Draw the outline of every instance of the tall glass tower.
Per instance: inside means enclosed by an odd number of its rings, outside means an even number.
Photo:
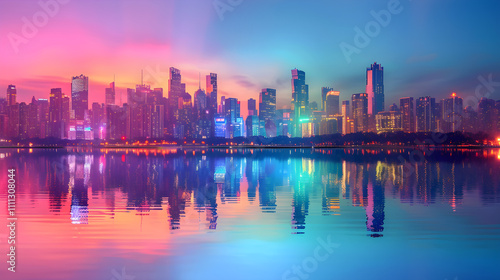
[[[377,113],[385,110],[385,104],[383,74],[383,67],[375,62],[367,69],[366,74],[366,92],[368,95],[368,115],[376,115]]]
[[[307,84],[305,84],[305,72],[297,69],[292,69],[292,102],[291,107],[293,114],[293,119],[291,120],[294,128],[292,132],[292,137],[302,137],[301,121],[309,117],[307,108],[309,107],[309,89]]]

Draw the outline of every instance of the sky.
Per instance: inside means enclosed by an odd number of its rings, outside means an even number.
[[[212,72],[219,75],[219,96],[236,97],[242,101],[242,113],[246,113],[246,101],[250,98],[258,99],[261,88],[277,88],[278,108],[290,107],[291,97],[291,70],[297,68],[306,72],[306,80],[310,88],[310,101],[320,102],[321,87],[328,86],[340,91],[341,100],[348,100],[353,93],[365,92],[366,67],[375,62],[380,63],[384,68],[386,107],[406,96],[433,96],[441,99],[454,92],[463,97],[475,95],[476,88],[488,80],[500,82],[500,38],[500,1],[431,1],[427,0],[349,1],[316,0],[312,1],[286,0],[136,0],[32,0],[14,1],[0,0],[0,91],[13,83],[18,87],[18,100],[28,102],[33,97],[47,99],[51,88],[61,87],[66,94],[70,94],[71,77],[83,74],[89,77],[90,102],[104,102],[105,88],[115,77],[119,95],[123,93],[122,102],[126,102],[126,89],[140,83],[143,69],[145,83],[168,91],[168,68],[173,67],[179,68],[191,96],[198,89],[200,74],[202,78],[201,87],[205,88],[204,76]],[[489,87],[483,87],[481,93],[489,98],[500,99],[500,86],[495,83]],[[345,54],[346,46],[351,53]]]

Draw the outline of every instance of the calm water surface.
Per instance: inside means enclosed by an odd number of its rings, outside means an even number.
[[[335,150],[194,150],[170,149],[148,150],[69,150],[0,150],[0,216],[2,223],[7,224],[7,169],[15,167],[17,182],[17,273],[7,272],[7,233],[5,224],[0,231],[0,252],[4,259],[0,274],[0,279],[95,280],[209,279],[500,279],[500,150],[438,150],[426,153],[422,160],[407,162],[410,150],[365,150],[357,149]]]

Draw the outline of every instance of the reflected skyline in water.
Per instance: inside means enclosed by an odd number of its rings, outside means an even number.
[[[2,154],[8,159],[21,154],[15,161],[20,178],[30,178],[20,187],[20,192],[48,193],[50,213],[65,214],[63,207],[69,205],[72,224],[88,224],[88,214],[92,209],[89,196],[103,200],[107,215],[112,215],[116,209],[117,194],[126,199],[126,210],[147,216],[149,212],[166,210],[171,231],[182,228],[182,220],[196,215],[205,217],[199,222],[209,230],[216,230],[218,217],[217,207],[221,204],[238,204],[244,199],[252,203],[258,203],[262,212],[271,214],[276,212],[279,189],[284,189],[292,194],[289,200],[292,233],[302,234],[306,232],[311,195],[321,197],[322,215],[342,215],[340,200],[348,200],[352,206],[364,208],[366,215],[366,230],[374,237],[383,236],[386,198],[397,199],[402,203],[421,204],[447,203],[454,212],[464,199],[464,191],[478,191],[483,204],[500,202],[499,177],[494,171],[499,162],[495,161],[498,151],[461,151],[463,159],[453,154],[454,160],[445,161],[448,151],[438,151],[441,161],[428,160],[422,163],[409,164],[387,158],[392,150],[380,151],[357,149],[335,150],[320,150],[296,149],[293,156],[289,150],[183,150],[179,149],[159,150],[103,150],[89,152],[75,149],[66,151],[48,152],[41,150],[27,152],[20,150]],[[477,170],[471,169],[471,163],[483,160],[481,165],[474,165]],[[365,155],[373,155],[367,163]],[[397,154],[405,156],[406,151]],[[362,158],[365,162],[356,162]],[[242,192],[247,193],[243,199]],[[377,159],[383,156],[384,161]]]
[[[499,150],[435,150],[419,163],[409,163],[410,150],[390,149],[271,149],[267,150],[185,149],[23,150],[0,150],[0,168],[16,168],[19,219],[20,263],[34,267],[17,274],[18,279],[111,279],[110,271],[124,267],[138,279],[202,279],[201,272],[214,274],[210,278],[231,279],[281,279],[283,272],[307,256],[317,244],[315,239],[333,235],[340,248],[311,279],[323,279],[335,271],[344,278],[361,279],[363,274],[352,274],[352,266],[359,252],[378,251],[387,255],[387,261],[395,262],[400,269],[414,265],[397,257],[410,251],[416,256],[433,255],[431,268],[419,272],[422,279],[468,278],[478,271],[456,269],[457,258],[485,258],[480,266],[488,277],[499,258],[489,249],[500,245],[500,193]],[[389,271],[375,261],[367,265],[388,279]],[[257,272],[245,266],[250,260],[261,268]],[[222,263],[231,263],[226,272],[215,268]],[[50,259],[39,259],[38,252],[49,252]],[[36,271],[46,271],[48,276],[40,278]],[[5,209],[0,209],[0,217],[6,217]],[[7,180],[7,174],[0,174],[0,180]],[[189,270],[194,265],[200,270]]]

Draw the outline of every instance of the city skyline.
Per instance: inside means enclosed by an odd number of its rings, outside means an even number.
[[[278,91],[277,103],[279,110],[288,104],[288,98],[278,93],[288,90],[288,69],[298,68],[308,73],[309,78],[311,101],[321,102],[321,87],[333,87],[342,93],[365,92],[364,77],[358,73],[373,61],[383,62],[390,82],[385,85],[386,104],[398,103],[400,97],[427,94],[443,99],[449,92],[472,93],[481,82],[478,78],[499,77],[496,66],[500,61],[496,48],[499,38],[485,35],[495,33],[496,11],[500,4],[494,1],[482,2],[477,4],[442,1],[429,8],[427,3],[399,1],[400,13],[392,15],[391,20],[364,46],[347,61],[339,46],[342,42],[355,46],[356,28],[362,29],[374,19],[374,15],[387,8],[387,3],[366,1],[357,4],[324,2],[314,4],[253,1],[244,1],[223,14],[222,18],[210,1],[196,1],[196,5],[179,1],[160,2],[147,0],[140,3],[128,1],[89,1],[83,3],[56,0],[60,3],[56,12],[28,38],[23,35],[23,29],[36,13],[45,11],[38,3],[28,1],[2,2],[0,12],[4,22],[0,31],[8,39],[1,42],[0,58],[8,67],[0,71],[0,87],[17,84],[20,101],[28,102],[32,97],[45,98],[47,88],[62,88],[65,93],[71,92],[67,77],[83,73],[89,77],[89,97],[92,102],[106,103],[102,90],[112,81],[116,82],[116,95],[126,95],[126,88],[131,88],[140,83],[140,69],[144,69],[145,82],[155,88],[167,88],[169,66],[183,70],[187,91],[192,95],[198,88],[199,73],[219,73],[220,95],[246,100],[263,88],[272,88]],[[296,26],[304,40],[289,41],[293,36],[282,24],[300,16],[304,16],[304,22]],[[258,13],[272,20],[248,26],[248,21]],[[481,45],[481,56],[473,51]],[[469,21],[457,21],[456,18],[473,18]],[[16,34],[25,40],[12,41]]]
[[[277,109],[277,89],[263,88],[259,94],[259,107],[253,98],[248,99],[246,108],[251,114],[244,115],[241,110],[246,107],[236,98],[219,96],[218,73],[206,74],[206,92],[202,89],[200,72],[198,90],[192,95],[187,92],[181,70],[173,67],[169,69],[169,85],[166,91],[162,88],[150,88],[141,75],[141,83],[134,88],[128,88],[126,102],[120,97],[117,105],[114,80],[105,90],[106,103],[93,102],[89,108],[89,77],[82,74],[71,78],[71,93],[68,97],[60,88],[52,88],[49,100],[32,98],[31,103],[17,102],[17,87],[12,84],[7,87],[6,97],[0,99],[0,136],[6,139],[24,139],[52,137],[71,140],[123,140],[175,138],[182,139],[236,138],[241,137],[262,136],[266,138],[281,136],[304,138],[325,135],[375,132],[379,133],[394,132],[468,132],[473,133],[482,132],[493,134],[500,132],[500,101],[482,96],[473,106],[454,92],[448,97],[436,102],[436,98],[429,96],[400,98],[399,107],[395,104],[386,107],[384,93],[384,67],[376,62],[366,69],[366,93],[351,94],[350,100],[343,100],[340,110],[340,92],[331,87],[322,87],[320,106],[316,101],[310,102],[309,84],[306,79],[306,72],[296,68],[291,70],[290,109]]]

